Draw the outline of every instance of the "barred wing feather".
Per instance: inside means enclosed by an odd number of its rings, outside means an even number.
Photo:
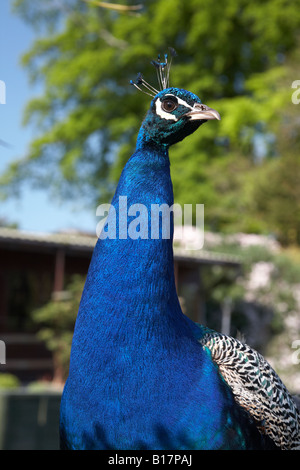
[[[300,414],[292,397],[276,373],[264,357],[247,345],[229,336],[224,335],[205,328],[204,335],[200,340],[203,347],[210,351],[213,360],[217,365],[223,378],[230,387],[237,403],[247,411],[255,421],[260,432],[269,436],[279,448],[287,450],[300,449]]]

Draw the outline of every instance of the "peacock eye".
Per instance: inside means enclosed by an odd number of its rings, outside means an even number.
[[[169,113],[173,111],[178,107],[178,103],[176,99],[177,98],[164,98],[166,99],[162,100],[162,108],[164,111]]]

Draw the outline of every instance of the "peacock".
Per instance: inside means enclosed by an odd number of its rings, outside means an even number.
[[[192,92],[169,85],[170,65],[174,54],[171,50],[171,59],[168,54],[152,62],[157,70],[159,90],[153,87],[139,73],[132,85],[151,96],[152,100],[137,137],[136,150],[127,162],[120,177],[106,222],[95,246],[79,308],[72,343],[69,373],[63,392],[60,411],[60,449],[174,450],[223,449],[295,449],[300,447],[300,416],[293,398],[268,362],[257,352],[242,342],[195,323],[183,314],[176,291],[173,256],[173,222],[172,210],[167,218],[160,212],[156,232],[151,225],[154,207],[171,207],[173,203],[173,188],[170,174],[169,147],[184,139],[209,120],[220,120],[219,113],[206,105]],[[168,237],[164,228],[167,223],[170,228]]]

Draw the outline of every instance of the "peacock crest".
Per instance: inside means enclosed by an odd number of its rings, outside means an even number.
[[[159,54],[157,60],[152,60],[151,63],[156,69],[157,73],[157,77],[160,90],[158,90],[146,81],[143,77],[141,73],[138,73],[136,80],[131,80],[130,83],[134,86],[140,91],[152,97],[156,96],[159,92],[165,89],[169,88],[170,71],[173,57],[177,56],[174,48],[169,48],[170,54],[164,54],[164,60],[162,60]]]

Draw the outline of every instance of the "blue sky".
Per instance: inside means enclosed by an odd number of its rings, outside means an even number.
[[[34,31],[18,17],[12,14],[11,9],[12,0],[0,0],[0,79],[6,84],[6,104],[0,104],[0,139],[8,143],[9,147],[0,146],[0,174],[13,161],[25,155],[28,144],[33,137],[35,129],[26,128],[22,126],[23,109],[28,101],[37,94],[37,90],[29,84],[27,72],[20,65],[20,56],[29,49],[34,39]],[[16,222],[22,230],[49,232],[72,229],[76,229],[95,233],[97,222],[95,214],[97,208],[91,208],[91,211],[75,210],[73,206],[69,203],[57,205],[50,200],[50,195],[46,192],[34,190],[28,186],[22,191],[20,199],[13,199],[6,201],[0,201],[0,218],[4,218],[9,222]]]

